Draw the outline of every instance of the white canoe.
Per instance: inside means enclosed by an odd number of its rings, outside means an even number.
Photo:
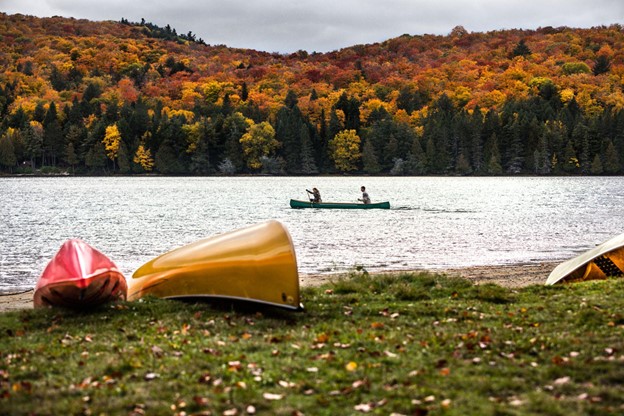
[[[562,263],[555,268],[550,274],[546,282],[547,285],[552,285],[560,281],[571,282],[600,279],[604,279],[608,277],[620,277],[624,276],[624,234],[621,234],[576,257]]]

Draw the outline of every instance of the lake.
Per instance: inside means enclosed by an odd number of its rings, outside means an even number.
[[[143,263],[169,250],[200,239],[272,219],[282,222],[290,232],[295,246],[300,274],[337,273],[360,265],[370,271],[387,270],[432,269],[566,260],[624,231],[624,177],[523,177],[519,178],[425,177],[28,177],[8,177],[0,179],[0,291],[7,292],[32,288],[49,260],[67,239],[80,238],[109,256],[128,278]],[[324,201],[355,202],[361,195],[359,187],[365,185],[373,201],[391,201],[391,210],[342,210],[290,209],[289,198],[306,200],[305,188],[319,187]]]

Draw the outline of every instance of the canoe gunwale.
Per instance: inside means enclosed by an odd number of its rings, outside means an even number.
[[[194,299],[204,300],[202,299],[214,299],[227,300],[247,303],[252,304],[259,304],[299,312],[303,312],[305,309],[302,303],[299,303],[298,306],[292,306],[287,304],[277,303],[262,300],[253,298],[222,295],[202,294],[197,295],[176,295],[163,297],[163,299],[187,301],[191,301]]]

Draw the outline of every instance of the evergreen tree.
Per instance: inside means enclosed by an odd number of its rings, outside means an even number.
[[[73,142],[69,142],[66,147],[66,150],[64,159],[67,164],[71,166],[72,172],[73,174],[75,165],[79,163],[79,160],[75,150]]]
[[[127,145],[124,140],[121,140],[117,154],[117,160],[119,168],[120,173],[127,174],[131,172],[131,162],[129,153],[128,155]]]
[[[591,173],[595,175],[599,175],[603,173],[604,171],[603,167],[602,162],[599,155],[597,154],[596,154],[593,161],[592,162],[591,169]]]
[[[602,54],[598,56],[597,56],[594,62],[593,73],[596,76],[607,73],[611,70],[611,63],[609,57],[606,55]]]
[[[457,160],[455,170],[458,174],[463,175],[467,175],[471,173],[472,173],[472,168],[469,161],[462,153],[461,152]]]
[[[572,143],[572,141],[568,141],[565,149],[563,155],[562,165],[562,169],[566,172],[571,173],[579,171],[580,166],[576,151]]]
[[[301,167],[300,171],[304,174],[314,174],[318,173],[318,169],[316,163],[314,159],[314,151],[311,140],[308,126],[302,124],[300,133],[301,141]]]
[[[179,162],[176,154],[172,146],[167,142],[163,142],[156,153],[155,158],[155,167],[160,173],[165,174],[177,174],[182,172],[183,170]]]
[[[223,123],[222,134],[226,136],[223,155],[233,165],[235,170],[231,173],[243,171],[244,166],[243,151],[240,140],[250,126],[251,121],[245,118],[239,111],[226,117]]]
[[[103,170],[105,171],[106,164],[107,158],[105,151],[104,144],[98,141],[91,145],[87,152],[85,156],[85,165],[90,168],[93,172],[97,172]]]
[[[13,144],[10,135],[5,132],[0,138],[0,165],[6,168],[11,172],[14,166],[15,167],[17,160],[15,153]]]
[[[514,48],[512,52],[512,57],[522,56],[525,57],[531,54],[532,53],[528,46],[526,45],[526,41],[523,39],[518,42],[518,43]]]
[[[427,164],[428,164],[425,153],[423,149],[419,138],[415,137],[410,151],[408,157],[406,164],[406,171],[408,174],[419,175],[425,174],[427,171]]]
[[[248,100],[248,88],[246,82],[243,82],[241,86],[241,100],[244,102]]]
[[[365,140],[362,149],[362,157],[363,169],[365,173],[375,174],[380,173],[382,169],[380,165],[373,145],[371,140]]]
[[[615,147],[611,141],[608,142],[605,153],[604,171],[609,174],[615,174],[620,172],[621,168],[617,151]]]
[[[534,173],[542,175],[550,173],[551,169],[550,159],[548,149],[546,136],[544,135],[540,137],[537,148],[534,152]]]
[[[345,91],[340,97],[336,104],[334,105],[334,109],[338,110],[342,110],[344,114],[344,130],[354,130],[358,133],[360,126],[360,113],[359,108],[360,104],[357,99],[353,97],[349,98]]]
[[[45,155],[49,156],[49,161],[52,165],[56,165],[57,158],[62,155],[65,149],[65,143],[61,126],[58,120],[56,107],[53,101],[51,102],[43,122],[44,131],[43,140]]]
[[[29,125],[26,130],[25,139],[25,154],[30,160],[32,168],[36,170],[36,163],[37,159],[41,157],[43,153],[43,128],[41,124],[33,120]]]
[[[498,175],[502,174],[501,158],[498,146],[498,140],[496,134],[493,134],[490,138],[486,144],[486,150],[485,155],[488,162],[487,165],[486,172],[491,175]]]
[[[301,157],[302,147],[302,138],[300,134],[305,126],[305,121],[301,112],[297,105],[297,98],[293,91],[289,91],[285,100],[285,104],[278,112],[276,116],[275,127],[275,138],[282,144],[281,149],[281,154],[286,162],[286,170],[291,173],[299,173],[302,165]]]

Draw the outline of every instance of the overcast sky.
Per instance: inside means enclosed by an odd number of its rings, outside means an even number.
[[[299,50],[326,52],[358,44],[380,42],[406,33],[411,35],[432,34],[447,35],[454,26],[460,25],[472,32],[517,28],[530,29],[547,26],[589,27],[624,22],[624,0],[357,0],[109,0],[0,0],[0,11],[10,14],[18,13],[43,17],[56,15],[94,20],[112,20],[119,21],[122,17],[137,22],[143,18],[160,26],[170,25],[180,33],[192,32],[209,44],[224,44],[231,47],[250,48],[264,51],[286,53]]]

